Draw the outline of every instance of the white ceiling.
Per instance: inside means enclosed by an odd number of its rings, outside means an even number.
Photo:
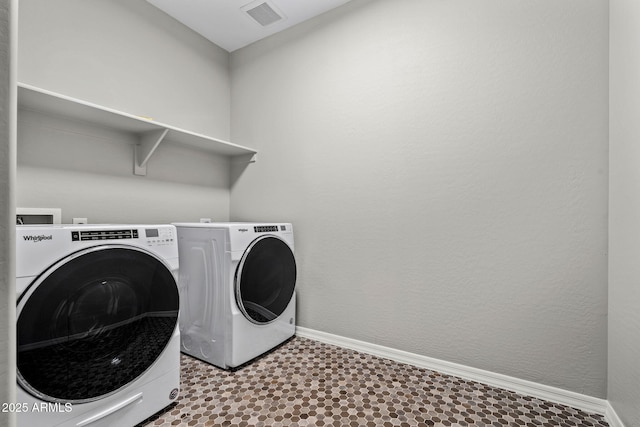
[[[351,0],[146,0],[151,4],[155,6],[214,43],[230,52],[316,16],[346,3]],[[256,7],[256,11],[265,10],[268,6],[283,18],[265,26],[261,25],[244,10],[250,10]]]

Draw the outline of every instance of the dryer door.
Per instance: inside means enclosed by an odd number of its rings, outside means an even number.
[[[288,245],[278,237],[266,235],[253,241],[243,255],[235,274],[235,283],[236,299],[238,306],[247,319],[257,324],[263,324],[271,322],[283,313],[291,300],[295,289],[296,275],[296,265],[293,253]]]
[[[80,251],[53,265],[33,282],[17,302],[17,359],[18,381],[23,388],[43,400],[58,402],[88,402],[108,395],[127,385],[145,372],[161,354],[173,335],[178,317],[179,300],[177,286],[171,271],[156,256],[129,246],[105,245]]]

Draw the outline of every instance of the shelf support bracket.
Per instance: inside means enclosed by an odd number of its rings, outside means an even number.
[[[247,154],[237,155],[232,158],[232,163],[235,164],[242,164],[255,163],[257,160],[257,153],[251,153]]]
[[[146,176],[147,170],[147,163],[159,145],[168,133],[169,129],[157,129],[159,130],[154,130],[143,133],[140,138],[140,142],[134,146],[134,175]]]

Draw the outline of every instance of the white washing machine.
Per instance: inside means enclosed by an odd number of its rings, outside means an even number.
[[[294,239],[292,225],[287,223],[174,223],[177,229],[180,264],[179,288],[181,301],[180,314],[181,349],[185,353],[224,369],[236,368],[279,345],[295,334],[296,284],[296,264],[294,256]]]
[[[179,296],[177,285],[178,257],[176,229],[169,225],[46,225],[44,226],[16,226],[17,350],[17,375],[16,406],[18,426],[41,427],[66,426],[83,427],[132,426],[158,412],[175,400],[179,390],[180,368],[179,330],[178,326]]]

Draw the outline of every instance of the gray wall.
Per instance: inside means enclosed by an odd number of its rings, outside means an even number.
[[[605,398],[606,394],[607,346],[607,190],[608,2],[604,0],[528,1],[498,0],[355,0],[339,9],[231,54],[231,136],[259,149],[259,159],[231,188],[231,217],[235,220],[292,221],[296,229],[299,270],[299,325]]]
[[[22,0],[20,13],[18,81],[132,114],[149,117],[166,124],[223,139],[230,139],[230,92],[228,53],[180,24],[144,1],[112,0],[61,0],[53,2],[45,0]],[[147,177],[133,176],[132,146],[137,142],[129,135],[20,111],[18,134],[18,173],[17,204],[21,207],[62,207],[63,222],[71,222],[73,217],[87,217],[91,223],[110,222],[162,222],[197,220],[203,216],[225,221],[229,214],[229,163],[221,157],[163,143],[149,162]]]
[[[17,1],[0,0],[0,344],[0,403],[15,402],[15,254],[15,230],[14,226],[15,216],[14,192],[16,160],[16,98],[15,94],[17,31]],[[15,424],[15,415],[2,411],[0,415],[0,426],[10,426]]]
[[[618,0],[610,2],[610,177],[609,228],[610,232],[609,255],[609,346],[608,399],[626,426],[640,426],[640,263],[638,258],[640,253],[640,170],[638,160],[640,156],[640,125],[638,118],[640,111],[640,79],[640,53],[637,48],[640,41],[640,4],[635,0]]]

